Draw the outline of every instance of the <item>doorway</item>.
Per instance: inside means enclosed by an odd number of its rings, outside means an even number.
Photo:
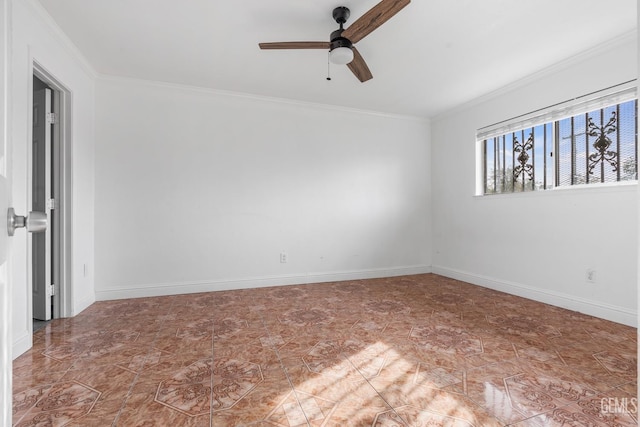
[[[56,245],[53,239],[55,227],[55,195],[53,190],[57,169],[52,159],[56,144],[54,138],[57,113],[54,109],[54,90],[34,74],[33,81],[32,149],[31,154],[31,204],[30,211],[43,212],[47,215],[48,225],[46,231],[32,234],[31,253],[32,311],[34,332],[43,327],[53,318],[55,291],[55,283],[53,271],[54,254]]]
[[[28,275],[31,284],[33,328],[32,332],[44,326],[52,319],[71,315],[71,268],[70,264],[71,244],[71,151],[70,131],[71,103],[71,92],[46,70],[34,61],[32,75],[33,79],[32,142],[29,152],[30,166],[28,177],[29,196],[28,201],[29,211],[46,212],[48,220],[48,227],[45,233],[33,233],[28,243]]]

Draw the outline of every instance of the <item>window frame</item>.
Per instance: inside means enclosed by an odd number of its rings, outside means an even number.
[[[637,184],[639,171],[638,158],[638,107],[637,84],[635,79],[615,86],[541,109],[478,129],[476,136],[478,166],[476,192],[477,196],[487,196],[501,194],[515,194],[544,192],[548,190],[569,189],[580,187],[609,186],[625,185],[628,183]],[[590,154],[594,154],[592,143],[595,134],[589,132],[596,129],[604,133],[606,129],[604,111],[615,106],[615,136],[612,142],[618,161],[615,180],[605,181],[604,159],[596,160],[592,166]],[[634,120],[625,120],[625,127],[633,122],[635,137],[635,178],[628,179],[621,176],[623,158],[620,146],[621,122],[620,105],[633,100],[635,101]],[[561,177],[560,122],[570,120],[571,130],[568,135],[571,139],[571,167],[569,184],[561,182]],[[527,161],[519,163],[522,167],[530,166],[529,181],[523,171],[506,179],[509,170],[505,156],[507,149],[511,148],[511,175],[517,167],[515,138],[519,139],[517,148],[524,150],[526,133],[528,142],[532,144],[525,154]],[[584,153],[585,183],[576,182],[577,161],[576,136],[584,135]],[[535,149],[542,150],[542,164],[543,178],[536,184],[536,158],[540,155]],[[584,116],[583,132],[577,135],[574,127],[576,117]],[[591,181],[594,175],[591,171],[599,161],[602,169],[597,182]],[[600,127],[594,124],[590,116],[600,110]],[[541,128],[544,141],[537,145],[535,139],[539,128]],[[487,155],[493,157],[493,169],[489,168]],[[516,181],[521,174],[523,178],[518,192]],[[511,190],[505,191],[504,184],[511,181]],[[489,174],[493,170],[493,192],[490,187],[491,180]],[[502,167],[496,162],[502,154]],[[551,141],[547,141],[550,126]],[[512,142],[505,142],[508,137]],[[503,188],[498,190],[500,184]]]

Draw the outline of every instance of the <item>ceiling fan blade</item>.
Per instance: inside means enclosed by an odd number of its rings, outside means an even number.
[[[411,0],[383,0],[359,18],[342,33],[342,36],[348,39],[355,44],[380,26],[409,4]]]
[[[329,49],[331,43],[327,42],[306,41],[304,42],[281,42],[259,43],[260,49]]]
[[[351,62],[347,64],[348,67],[358,79],[362,82],[368,81],[373,77],[365,61],[358,51],[354,46],[353,48],[354,58]]]

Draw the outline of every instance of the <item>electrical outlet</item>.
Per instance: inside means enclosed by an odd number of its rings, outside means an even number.
[[[587,269],[586,272],[585,278],[588,283],[595,283],[596,281],[596,271],[592,269]]]
[[[286,252],[281,252],[280,255],[280,263],[287,263],[288,261],[288,256]]]

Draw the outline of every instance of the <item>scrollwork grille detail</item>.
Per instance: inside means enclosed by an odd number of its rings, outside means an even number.
[[[603,169],[605,166],[605,162],[609,164],[614,172],[618,170],[618,152],[609,149],[613,142],[609,137],[610,134],[614,133],[618,130],[617,123],[617,112],[613,111],[609,120],[604,126],[597,126],[594,122],[592,117],[589,117],[587,135],[597,138],[592,146],[596,151],[589,155],[588,173],[593,174],[595,169],[599,164]],[[600,110],[601,122],[603,122],[604,110]]]
[[[518,153],[516,159],[519,164],[514,167],[513,172],[513,177],[515,183],[521,176],[523,186],[525,185],[527,176],[532,181],[534,177],[534,166],[528,162],[531,158],[528,152],[532,151],[534,147],[534,140],[533,133],[530,133],[528,139],[523,143],[519,142],[517,135],[514,135],[513,142],[513,149],[514,153]]]

